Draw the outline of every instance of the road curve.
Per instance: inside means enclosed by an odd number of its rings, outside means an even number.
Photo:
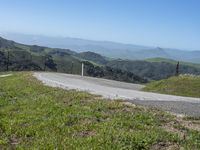
[[[161,94],[139,91],[144,87],[143,85],[120,82],[116,81],[97,78],[86,77],[82,77],[77,75],[73,75],[60,73],[53,73],[35,72],[34,75],[37,79],[42,81],[44,84],[55,87],[59,87],[69,89],[74,89],[82,91],[86,91],[90,93],[95,94],[101,95],[106,98],[115,99],[122,99],[127,100],[134,103],[148,106],[155,107],[168,111],[175,112],[173,113],[183,114],[191,116],[200,116],[200,98],[194,98],[188,97],[176,96]]]

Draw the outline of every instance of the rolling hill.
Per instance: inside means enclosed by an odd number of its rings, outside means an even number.
[[[85,67],[84,74],[90,76],[94,77],[98,77],[117,80],[122,81],[136,83],[143,83],[148,81],[138,76],[131,72],[119,69],[106,66],[100,66],[87,61],[87,57],[88,57],[87,53],[77,53],[72,51],[68,49],[49,48],[35,45],[27,45],[16,43],[17,42],[7,40],[3,38],[0,38],[0,71],[23,71],[27,70],[46,71],[54,71],[68,73],[77,74],[81,74],[81,65],[84,60]],[[97,54],[91,53],[93,59],[98,60],[97,58],[104,58]],[[104,59],[100,59],[101,61]]]
[[[87,51],[89,52],[82,52],[77,54],[76,56],[81,59],[86,60],[87,60],[97,63],[95,64],[103,65],[107,64],[109,60],[109,58],[107,58],[103,56],[102,56],[99,54],[93,52]]]
[[[174,49],[167,48],[153,47],[144,46],[129,44],[124,44],[115,42],[103,41],[97,41],[74,38],[64,37],[66,38],[58,37],[51,37],[35,35],[29,35],[9,33],[1,33],[0,35],[8,39],[11,39],[18,42],[27,44],[32,45],[42,45],[48,47],[55,47],[67,49],[71,49],[77,52],[85,52],[89,51],[101,54],[102,55],[107,57],[116,58],[135,60],[143,60],[143,59],[159,57],[177,60],[182,61],[197,63],[200,63],[200,51],[189,51]]]
[[[176,64],[174,64],[166,62],[153,62],[141,61],[119,60],[113,60],[108,63],[107,66],[109,66],[113,68],[117,68],[128,71],[133,72],[139,76],[149,80],[158,80],[167,78],[175,75],[176,68]],[[190,66],[186,65],[180,63],[180,73],[183,74],[191,74],[200,75],[200,68]]]
[[[111,59],[106,58],[98,54],[94,54],[93,52],[84,52],[84,54],[87,53],[87,59],[85,56],[85,60],[86,59],[97,64],[108,66],[112,68],[120,69],[122,70],[131,72],[150,81],[151,80],[158,80],[170,77],[170,76],[174,76],[175,74],[176,69],[177,61],[171,59],[159,58],[155,58],[144,60],[135,60]],[[200,64],[191,63],[187,62],[182,62],[181,60],[180,65],[180,73],[183,74],[191,74],[200,75]]]
[[[158,57],[156,58],[152,58],[146,59],[146,61],[151,62],[165,62],[175,64],[177,64],[177,61],[176,60],[163,58]],[[200,64],[195,63],[185,62],[181,61],[180,63],[184,65],[193,67],[200,68]]]
[[[158,80],[170,77],[175,75],[176,61],[169,59],[158,58],[143,60],[134,60],[112,59],[93,52],[82,52],[78,53],[69,49],[50,48],[42,46],[32,45],[27,45],[21,44],[1,38],[0,39],[0,71],[10,70],[14,71],[29,70],[36,70],[55,71],[67,73],[80,74],[81,72],[81,63],[84,62],[85,64],[85,70],[84,74],[90,76],[96,77],[100,77],[110,79],[135,83],[144,83],[148,81],[154,80]],[[198,64],[182,62],[180,62],[180,73],[185,74],[191,74],[200,75],[200,68]],[[8,61],[8,51],[9,53],[9,64]]]

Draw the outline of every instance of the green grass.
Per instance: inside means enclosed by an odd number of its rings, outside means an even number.
[[[156,92],[159,93],[175,95],[183,96],[196,97],[200,97],[200,76],[182,75],[178,76],[176,76],[166,79],[158,81],[154,81],[146,85],[147,86],[143,89],[146,91]]]
[[[138,150],[142,149],[169,148],[169,147],[178,148],[182,147],[190,149],[200,149],[200,133],[197,131],[192,129],[188,129],[184,132],[187,138],[183,139],[179,133],[167,131],[166,126],[171,122],[176,122],[177,126],[182,123],[177,122],[175,117],[160,111],[136,106],[136,107],[125,104],[120,101],[112,101],[104,100],[96,96],[83,92],[69,91],[57,88],[53,88],[45,86],[31,76],[31,73],[14,73],[14,75],[4,78],[0,78],[0,149],[86,149],[100,149],[104,150],[109,149],[133,149]]]
[[[145,60],[148,62],[165,62],[173,64],[177,64],[178,61],[171,59],[156,57],[158,58],[149,58]],[[197,68],[198,70],[200,68],[200,64],[195,63],[187,62],[180,61],[180,65],[183,65]]]
[[[0,72],[0,75],[4,75],[9,74],[11,73],[5,72]]]
[[[172,63],[176,63],[178,62],[172,59],[163,58],[159,57],[155,57],[157,58],[149,58],[145,59],[146,61],[151,62],[167,62]]]

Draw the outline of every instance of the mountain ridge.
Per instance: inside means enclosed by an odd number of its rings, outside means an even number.
[[[24,70],[54,71],[63,72],[67,73],[80,74],[81,70],[81,63],[84,62],[85,66],[85,74],[90,76],[97,77],[101,77],[123,81],[130,82],[145,82],[153,80],[158,80],[170,77],[175,75],[175,71],[176,65],[173,61],[169,61],[152,62],[145,60],[138,60],[116,59],[112,59],[93,52],[75,52],[69,49],[50,48],[42,46],[21,44],[1,38],[0,39],[0,70],[6,70],[6,66],[9,66],[9,69],[13,71]],[[200,75],[200,68],[198,64],[191,64],[180,62],[180,73],[187,74],[191,74]],[[8,61],[8,55],[10,55],[9,60],[9,64]]]
[[[77,52],[85,52],[89,51],[97,53],[107,57],[114,58],[128,59],[135,60],[141,60],[151,58],[160,57],[178,60],[182,61],[186,61],[196,63],[200,63],[200,51],[197,50],[193,51],[188,51],[170,48],[153,47],[149,46],[143,46],[131,44],[126,44],[114,42],[106,41],[99,41],[87,40],[78,38],[74,38],[64,37],[66,38],[58,37],[53,37],[34,35],[17,34],[7,33],[8,34],[3,33],[5,34],[0,34],[1,35],[6,38],[11,39],[18,42],[27,44],[32,45],[41,45],[49,47],[57,48],[70,49]]]

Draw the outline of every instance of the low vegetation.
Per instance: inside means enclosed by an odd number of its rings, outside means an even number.
[[[159,80],[168,78],[175,75],[176,73],[176,69],[177,61],[176,63],[166,62],[153,62],[137,60],[133,61],[129,60],[111,60],[107,65],[113,68],[118,68],[125,71],[129,71],[139,76],[149,80],[150,81],[155,80]],[[185,63],[180,62],[179,72],[183,74],[191,74],[200,75],[200,69],[199,67],[186,65]]]
[[[178,76],[170,77],[170,78],[158,81],[153,81],[155,82],[148,83],[144,89],[146,91],[156,92],[159,93],[175,95],[184,96],[196,97],[200,97],[200,76],[188,75],[182,75]]]
[[[192,119],[194,118],[181,119],[160,111],[158,110],[136,106],[130,103],[125,103],[119,100],[117,101],[105,100],[100,97],[83,92],[79,92],[71,90],[69,91],[57,88],[53,88],[45,86],[30,75],[32,73],[21,73],[13,73],[13,76],[2,78],[0,78],[0,149],[86,149],[84,150],[92,149],[129,149],[134,150],[150,149],[154,150],[159,149],[200,149],[200,133],[198,128],[192,128],[194,123],[198,127],[200,126],[198,118]],[[188,122],[191,122],[190,126],[186,126]]]

